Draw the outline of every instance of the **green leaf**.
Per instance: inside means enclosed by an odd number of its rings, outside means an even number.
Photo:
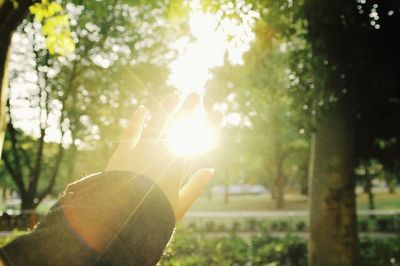
[[[50,53],[51,54],[56,54],[65,55],[75,50],[75,44],[71,36],[70,28],[69,19],[68,15],[62,14],[58,14],[63,11],[62,6],[58,3],[49,3],[48,0],[42,0],[41,4],[40,2],[33,5],[29,8],[30,12],[35,16],[35,20],[42,23],[42,32],[46,39],[46,46]]]

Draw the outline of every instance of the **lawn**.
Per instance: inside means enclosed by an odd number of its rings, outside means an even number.
[[[276,210],[275,203],[269,196],[263,195],[246,195],[244,196],[230,196],[229,199],[228,204],[225,204],[223,196],[214,196],[211,200],[206,197],[200,197],[190,210],[193,211],[257,211]],[[379,191],[375,193],[375,199],[376,209],[400,209],[400,193],[394,194],[390,194],[385,191]],[[291,193],[286,195],[285,194],[286,205],[284,210],[307,210],[307,199],[305,196],[295,193]],[[357,203],[358,209],[368,209],[368,199],[366,194],[357,194]]]
[[[252,195],[230,196],[227,204],[224,203],[224,197],[219,195],[217,196],[213,196],[211,200],[204,196],[200,197],[190,210],[191,211],[269,211],[276,210],[275,203],[269,195]],[[400,209],[400,193],[394,194],[390,194],[383,190],[374,192],[376,209]],[[307,210],[307,197],[295,192],[290,192],[285,195],[285,208],[282,210]],[[357,194],[357,203],[358,209],[368,209],[368,199],[366,194]],[[37,209],[38,213],[42,214],[46,214],[50,207],[54,204],[54,200],[46,201],[39,205]],[[4,205],[0,204],[1,209],[4,210]]]

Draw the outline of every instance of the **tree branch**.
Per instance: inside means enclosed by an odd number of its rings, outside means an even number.
[[[13,178],[16,182],[19,188],[21,188],[21,193],[24,192],[25,194],[25,187],[23,182],[22,167],[21,169],[20,158],[18,152],[17,144],[18,140],[17,141],[16,131],[12,123],[12,119],[10,111],[10,101],[11,100],[7,99],[7,103],[9,120],[7,127],[8,132],[9,132],[11,143],[11,151],[13,155],[14,159],[15,165],[13,173],[14,173]],[[10,168],[12,164],[8,161]]]
[[[60,168],[61,162],[64,154],[63,141],[64,143],[65,130],[62,124],[64,120],[64,113],[66,106],[66,101],[73,87],[73,82],[75,78],[76,70],[75,66],[77,65],[75,64],[74,63],[73,67],[67,88],[67,89],[61,101],[62,106],[61,111],[60,119],[59,120],[59,124],[61,135],[61,139],[58,147],[58,151],[56,159],[51,176],[50,182],[48,184],[44,190],[39,194],[37,203],[38,202],[39,204],[47,195],[51,193],[55,183]]]
[[[38,140],[38,144],[36,154],[35,162],[32,170],[30,175],[29,192],[31,195],[35,195],[37,189],[39,177],[42,169],[42,165],[44,148],[44,143],[45,131],[48,123],[49,105],[49,101],[48,92],[46,91],[47,81],[47,73],[44,76],[43,87],[40,83],[40,78],[38,78],[38,82],[39,91],[38,95],[39,99],[39,112],[40,136]],[[40,56],[38,52],[34,46],[33,50],[35,55],[36,62],[39,62]],[[45,65],[49,66],[48,65],[49,54],[47,51],[45,59]],[[35,69],[38,77],[40,73],[39,68],[39,64],[36,64]],[[42,100],[43,94],[44,92],[45,102],[43,107],[42,105]],[[42,112],[45,111],[45,117],[42,122]]]
[[[17,173],[18,172],[14,170],[10,161],[8,158],[7,153],[3,153],[3,157],[2,158],[5,164],[5,166],[10,175],[14,182],[17,186],[20,192],[22,198],[25,194],[25,189],[23,181],[22,176]]]

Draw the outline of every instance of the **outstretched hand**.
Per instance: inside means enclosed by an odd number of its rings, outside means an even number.
[[[191,176],[187,183],[182,187],[184,177],[184,158],[175,156],[169,151],[165,142],[165,131],[172,118],[193,112],[200,102],[198,94],[192,94],[187,97],[180,108],[177,111],[180,100],[178,93],[173,93],[165,99],[160,109],[154,114],[147,123],[149,112],[144,106],[140,106],[133,115],[129,125],[124,133],[120,143],[111,158],[105,170],[106,171],[120,170],[134,172],[146,176],[154,181],[166,195],[173,210],[177,221],[181,219],[186,212],[192,205],[201,193],[204,187],[213,176],[214,169],[203,168],[199,170]],[[215,127],[219,126],[222,117],[220,113],[213,113],[211,119]]]

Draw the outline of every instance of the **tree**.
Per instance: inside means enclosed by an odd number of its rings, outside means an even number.
[[[103,0],[101,3],[89,3],[77,5],[69,4],[64,9],[71,13],[71,27],[76,47],[74,52],[58,57],[52,56],[50,51],[62,48],[49,41],[47,19],[40,26],[39,21],[43,20],[42,7],[34,5],[35,21],[32,16],[20,28],[15,41],[19,49],[15,49],[11,66],[12,73],[11,86],[22,87],[17,81],[26,75],[37,77],[34,91],[29,89],[29,79],[24,81],[22,93],[15,88],[10,96],[8,112],[9,120],[7,133],[9,144],[4,153],[4,161],[10,174],[18,188],[22,199],[22,209],[34,209],[44,197],[53,191],[54,187],[63,189],[66,182],[74,180],[81,175],[102,170],[117,140],[121,128],[115,124],[123,126],[127,124],[128,118],[139,101],[155,101],[154,93],[167,94],[168,88],[163,87],[167,77],[166,62],[163,57],[166,51],[163,42],[175,37],[172,30],[167,38],[164,34],[170,25],[163,16],[156,16],[164,13],[167,6],[155,3],[134,5]],[[38,114],[30,118],[39,128],[31,137],[34,153],[22,144],[26,135],[32,135],[15,116],[22,111],[26,112],[30,108],[30,112]],[[17,43],[27,37],[33,47],[32,51]],[[96,153],[98,159],[94,163],[89,161],[88,152]],[[46,152],[53,149],[54,141],[59,143],[58,153]],[[48,163],[45,158],[48,153],[55,159],[53,165]],[[60,172],[67,176],[55,187]],[[110,31],[104,31],[111,22]],[[85,150],[81,156],[80,150]]]
[[[6,134],[6,142],[7,146],[3,153],[3,160],[7,170],[12,179],[15,183],[21,198],[21,209],[24,211],[32,211],[46,196],[52,192],[55,182],[59,172],[64,153],[64,142],[65,128],[63,125],[65,122],[65,100],[56,101],[51,93],[51,88],[54,84],[50,79],[48,74],[54,60],[50,56],[48,50],[44,48],[43,43],[36,38],[35,24],[26,22],[24,26],[26,39],[32,44],[32,48],[22,52],[24,55],[28,50],[32,57],[31,59],[34,64],[19,65],[24,69],[22,74],[26,72],[32,74],[36,80],[32,82],[24,80],[24,87],[33,87],[24,92],[12,91],[7,102],[7,116],[8,120]],[[28,136],[15,126],[19,122],[17,116],[12,114],[17,111],[27,113],[37,113],[30,118],[37,121],[36,126],[37,137],[32,137]],[[60,138],[56,148],[54,151],[54,143],[45,140],[49,137],[46,132],[51,126],[56,126],[60,131]],[[11,81],[21,79],[21,73],[13,68]],[[58,111],[59,115],[55,121],[51,119]],[[27,102],[22,99],[30,99],[31,106],[26,105]],[[46,155],[51,154],[52,161]],[[45,184],[38,181],[47,180]],[[26,56],[22,55],[21,59],[26,59]],[[22,94],[22,97],[13,94]],[[18,102],[23,102],[19,106]],[[11,101],[16,103],[11,104]]]
[[[368,201],[369,209],[375,209],[375,204],[373,190],[372,192],[373,184],[373,180],[381,175],[382,175],[383,170],[383,166],[378,161],[374,160],[369,160],[371,161],[362,161],[359,166],[355,169],[355,171],[357,175],[360,179],[360,183],[362,184],[364,191],[364,193],[366,193],[368,197]]]
[[[316,73],[325,72],[325,78],[318,87],[332,102],[320,114],[317,124],[315,142],[315,159],[311,192],[311,220],[310,261],[311,265],[328,264],[356,265],[358,256],[357,243],[354,186],[355,180],[353,172],[358,160],[376,158],[383,161],[384,166],[389,165],[398,158],[400,152],[392,150],[399,144],[393,141],[399,130],[398,114],[400,105],[395,103],[400,98],[398,92],[399,80],[395,73],[399,69],[396,62],[400,54],[397,48],[399,43],[392,41],[399,18],[398,14],[392,17],[399,4],[392,1],[384,2],[352,2],[306,1],[304,14],[308,21],[308,33],[307,38],[311,44],[314,57],[319,58],[320,64],[314,64],[313,68]],[[382,140],[384,147],[377,145]]]
[[[251,153],[263,159],[263,183],[269,187],[276,202],[276,207],[280,209],[284,208],[284,188],[288,178],[288,168],[295,162],[291,160],[297,152],[307,149],[307,139],[299,133],[299,116],[293,106],[293,99],[289,90],[289,76],[286,70],[289,66],[288,53],[282,51],[280,47],[284,41],[261,19],[255,26],[256,38],[249,51],[244,56],[244,62],[242,66],[230,66],[228,62],[220,69],[214,70],[214,79],[208,84],[208,98],[223,100],[227,106],[228,118],[229,120],[229,112],[240,116],[246,130],[242,132],[242,137],[247,146],[243,146],[241,152]]]
[[[0,2],[0,36],[2,36],[0,43],[0,151],[1,151],[4,138],[5,126],[5,107],[7,96],[7,90],[9,81],[8,76],[8,64],[9,50],[11,43],[12,37],[17,28],[22,22],[24,18],[28,15],[29,11],[32,12],[39,21],[43,21],[44,34],[47,38],[46,45],[49,50],[52,54],[57,53],[66,53],[74,49],[73,42],[70,35],[68,17],[62,14],[62,7],[57,3],[50,3],[46,0],[39,1],[37,0],[4,0]]]
[[[5,125],[6,121],[5,116],[5,106],[7,97],[8,79],[8,70],[7,66],[9,53],[9,48],[11,43],[11,39],[14,32],[25,17],[28,12],[29,6],[33,4],[33,1],[19,1],[5,0],[0,2],[0,36],[2,36],[0,43],[0,151],[2,148],[5,132]]]

